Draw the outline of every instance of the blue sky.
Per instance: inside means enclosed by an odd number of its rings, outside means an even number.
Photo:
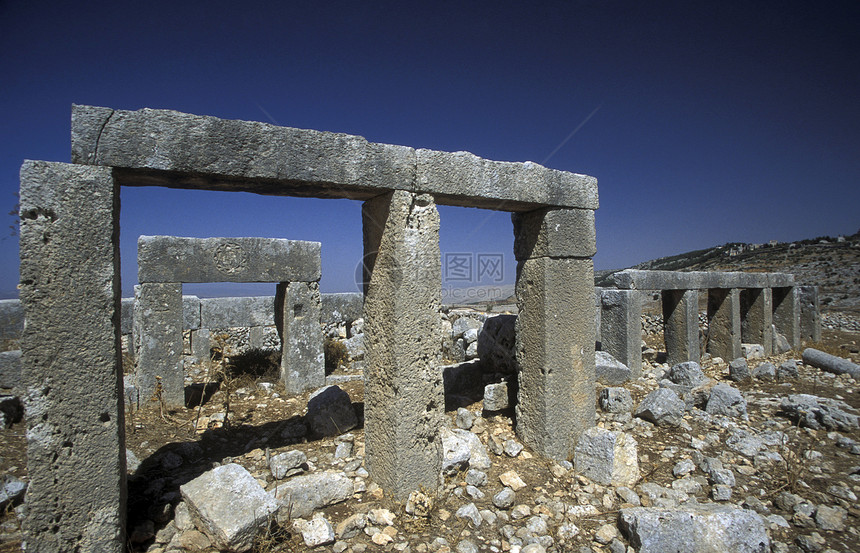
[[[729,242],[790,241],[822,235],[854,234],[860,226],[860,5],[856,2],[498,2],[103,2],[0,1],[0,206],[7,229],[23,158],[69,162],[69,115],[72,102],[130,109],[149,107],[361,135],[372,141],[451,151],[466,150],[490,159],[539,162],[553,168],[597,176],[601,208],[597,211],[598,269],[619,268],[657,257]],[[355,291],[353,274],[362,254],[360,203],[346,200],[318,200],[147,188],[123,188],[121,223],[122,280],[125,296],[136,281],[136,239],[140,234],[283,237],[323,242],[323,292]],[[504,281],[513,282],[512,227],[508,213],[440,206],[442,253],[504,254]],[[0,297],[15,297],[18,278],[17,239],[9,237],[0,242]],[[201,292],[234,293],[232,288],[215,286]],[[273,292],[268,286],[244,288],[248,293]]]

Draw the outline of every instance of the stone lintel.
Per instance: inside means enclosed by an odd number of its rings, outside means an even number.
[[[647,271],[639,270],[625,270],[614,274],[612,278],[618,288],[625,289],[654,290],[697,290],[713,288],[758,288],[787,287],[794,286],[794,275],[787,273],[712,272]]]
[[[26,389],[28,490],[27,511],[23,529],[28,551],[94,551],[119,553],[125,551],[126,475],[122,368],[119,327],[120,318],[119,235],[119,191],[110,169],[26,160],[20,171],[20,294],[27,322],[21,340],[23,385]]]
[[[664,323],[664,338],[667,350],[667,362],[670,366],[687,361],[694,361],[699,362],[701,358],[701,348],[699,339],[698,316],[698,289],[690,290],[662,290],[662,307]]]
[[[445,152],[370,142],[359,136],[275,126],[269,124],[193,115],[167,110],[144,109],[135,111],[75,105],[72,110],[72,162],[116,167],[116,177],[122,185],[148,185],[219,190],[237,190],[266,194],[366,200],[393,190],[433,194],[437,203],[509,211],[527,211],[546,206],[594,209],[598,207],[597,180],[593,177],[546,168],[533,162],[504,162],[487,160],[466,152]]]
[[[205,282],[260,282],[319,281],[321,272],[320,243],[282,239],[247,237],[223,238],[194,238],[170,236],[140,236],[138,240],[138,278],[141,283],[156,282],[200,283]]]
[[[543,208],[529,212],[511,214],[514,230],[514,254],[518,261],[540,257],[569,258],[591,258],[596,252],[596,239],[594,217],[594,211],[587,209],[572,209]]]

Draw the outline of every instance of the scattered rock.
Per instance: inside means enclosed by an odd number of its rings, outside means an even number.
[[[291,450],[271,457],[269,461],[269,466],[273,477],[278,480],[304,472],[306,466],[307,458],[304,452],[297,450]]]
[[[512,470],[504,473],[499,476],[500,481],[506,486],[510,488],[514,491],[517,491],[527,486],[522,479],[516,472]]]
[[[681,424],[683,415],[686,405],[678,396],[674,391],[666,388],[659,388],[649,393],[640,404],[634,413],[635,416],[651,422],[659,426],[678,426]]]
[[[293,526],[297,531],[301,533],[305,545],[311,548],[334,543],[335,539],[335,533],[330,524],[324,517],[318,516],[309,521],[300,518],[293,521]]]
[[[345,433],[354,428],[358,425],[358,420],[348,394],[336,385],[323,387],[310,395],[305,418],[307,424],[313,434],[318,437],[337,436]]]
[[[628,413],[632,411],[633,405],[631,394],[626,388],[620,387],[609,387],[602,390],[599,398],[601,409],[607,412],[614,413]]]
[[[745,358],[738,358],[729,363],[729,378],[735,382],[741,382],[751,378],[751,373]]]
[[[676,384],[693,388],[705,383],[707,379],[700,365],[694,361],[689,361],[674,365],[670,370],[667,376],[669,380]]]
[[[267,493],[246,469],[235,463],[231,463],[214,469],[181,486],[180,491],[197,528],[204,532],[217,546],[233,551],[247,551],[252,547],[254,538],[258,531],[265,527],[269,519],[278,509],[278,504],[272,496]]]
[[[604,485],[627,486],[632,486],[639,480],[640,476],[638,463],[637,442],[630,436],[622,432],[614,432],[597,427],[593,427],[586,430],[582,435],[575,449],[575,465],[577,472],[596,482]]]
[[[853,409],[845,403],[834,399],[820,397],[808,394],[793,394],[782,400],[781,407],[782,412],[800,425],[816,429],[827,428],[825,429],[846,431],[859,428],[858,416],[845,412]]]
[[[282,519],[281,515],[296,518],[307,517],[314,511],[323,507],[344,501],[353,496],[353,481],[342,472],[322,472],[296,476],[275,487],[274,496],[283,506],[278,516]]]
[[[706,412],[713,415],[722,415],[734,418],[738,418],[747,419],[747,403],[740,391],[726,384],[718,384],[711,389],[711,393],[705,409]]]
[[[631,370],[625,365],[606,352],[602,351],[595,351],[595,368],[596,380],[604,384],[612,386],[622,384],[630,379],[631,375]]]
[[[777,371],[775,366],[771,362],[766,362],[759,365],[753,369],[752,374],[753,378],[768,382],[773,382],[776,378]]]
[[[497,411],[506,409],[510,406],[509,401],[509,392],[507,382],[500,382],[486,385],[484,389],[484,395],[483,399],[484,405],[484,410],[489,411]]]

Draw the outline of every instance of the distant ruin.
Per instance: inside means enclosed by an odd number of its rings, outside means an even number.
[[[119,186],[147,185],[361,200],[365,254],[366,464],[374,480],[400,500],[417,488],[436,489],[441,465],[440,422],[444,405],[436,328],[441,294],[438,203],[514,212],[514,251],[518,262],[516,356],[519,371],[518,434],[531,449],[553,459],[569,459],[580,434],[595,423],[594,378],[593,256],[595,252],[594,211],[598,206],[596,179],[527,163],[493,162],[465,152],[450,153],[368,142],[360,137],[191,115],[162,110],[120,111],[102,107],[74,106],[72,116],[72,164],[26,161],[21,170],[21,296],[27,323],[22,339],[23,379],[28,401],[28,463],[31,477],[25,535],[34,549],[122,551],[125,507],[125,461],[120,334],[121,309],[119,271]]]

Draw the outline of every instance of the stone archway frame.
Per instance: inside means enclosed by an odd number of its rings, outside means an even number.
[[[325,385],[325,372],[320,323],[320,297],[318,284],[321,274],[321,244],[316,242],[250,237],[218,238],[198,238],[167,236],[141,236],[138,240],[138,280],[140,285],[136,290],[135,312],[137,369],[135,383],[141,400],[152,397],[156,390],[156,376],[160,379],[162,400],[169,406],[185,406],[184,373],[181,360],[183,319],[182,283],[229,282],[278,282],[273,321],[282,332],[281,378],[288,393],[297,394]]]
[[[145,185],[363,200],[364,252],[370,276],[365,304],[367,359],[365,409],[366,463],[374,480],[400,500],[417,488],[436,489],[441,463],[440,423],[444,407],[433,369],[442,346],[425,328],[407,323],[426,321],[441,299],[436,203],[514,212],[518,307],[517,354],[520,375],[518,431],[522,440],[537,453],[556,459],[570,458],[580,433],[595,423],[593,282],[594,210],[598,208],[597,181],[593,177],[549,169],[537,164],[491,161],[466,152],[451,153],[369,142],[361,137],[156,110],[122,111],[104,107],[74,106],[72,114],[72,164],[26,161],[21,169],[21,293],[27,324],[22,341],[25,386],[28,390],[28,450],[31,478],[25,534],[35,549],[121,551],[125,472],[120,344],[119,187]],[[422,355],[408,358],[397,353],[416,348]],[[397,242],[397,235],[419,240]]]

